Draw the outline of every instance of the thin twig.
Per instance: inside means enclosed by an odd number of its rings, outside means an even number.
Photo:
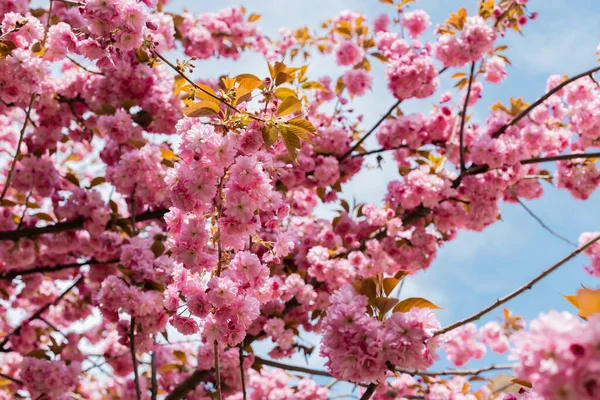
[[[399,105],[401,104],[402,100],[397,100],[388,110],[377,122],[359,141],[339,159],[340,162],[345,159],[349,156],[376,130]]]
[[[242,344],[240,344],[239,351],[239,357],[240,369],[242,388],[243,400],[247,400],[246,388],[245,381],[245,375],[244,360],[243,349]]]
[[[220,369],[219,360],[219,353],[218,342],[216,339],[214,342],[214,362],[216,375],[215,386],[216,396],[217,400],[222,400],[221,383]]]
[[[4,187],[0,196],[0,201],[3,200],[10,186],[11,179],[18,159],[20,155],[21,147],[26,129],[28,124],[35,99],[37,95],[34,92],[31,96],[27,111],[26,112],[25,120],[20,132],[19,139],[17,145],[16,152],[11,164]]]
[[[91,70],[80,63],[74,59],[68,56],[66,58],[74,64],[76,65],[85,71],[92,74],[101,75],[103,76],[104,75],[102,72],[96,71]],[[60,0],[55,0],[58,1]]]
[[[299,366],[295,366],[282,363],[274,361],[261,358],[262,357],[254,356],[255,363],[269,366],[286,370],[305,373],[318,376],[333,377],[330,373],[326,371],[318,370],[313,369]]]
[[[407,374],[413,376],[429,376],[433,377],[438,376],[476,376],[485,372],[501,370],[508,370],[513,368],[513,365],[506,364],[500,364],[496,365],[491,365],[487,367],[472,369],[453,370],[433,371],[423,371],[402,369],[396,368],[392,366],[391,370],[397,372]]]
[[[138,365],[135,347],[135,318],[131,317],[129,337],[130,343],[130,349],[132,360],[134,377],[134,381],[136,390],[136,396],[137,400],[141,400],[141,391],[139,379],[138,369]]]
[[[567,238],[559,234],[553,230],[547,225],[543,221],[540,217],[539,217],[520,200],[517,195],[513,192],[513,196],[515,200],[519,203],[528,214],[532,217],[547,231],[552,235],[570,245],[577,248],[577,244],[571,241]]]
[[[156,354],[156,350],[151,353],[151,400],[156,400],[158,394],[157,373]]]
[[[492,135],[493,138],[496,138],[503,134],[507,129],[517,123],[539,105],[543,103],[547,99],[555,93],[559,91],[564,87],[573,82],[584,77],[589,76],[594,73],[600,70],[600,66],[599,66],[579,74],[571,78],[564,81],[549,91],[520,113],[508,123],[504,125],[493,134]]]
[[[46,304],[39,309],[32,315],[28,318],[20,323],[19,325],[6,335],[0,344],[0,350],[4,350],[5,345],[7,344],[11,336],[19,333],[25,323],[28,323],[38,318],[47,310],[52,306],[57,304],[74,288],[84,279],[80,276],[75,282],[66,289],[56,298],[51,302]]]
[[[0,377],[8,380],[12,381],[12,382],[22,386],[23,384],[23,382],[22,381],[5,374],[1,373],[0,372]]]
[[[474,76],[475,62],[472,62],[470,72],[467,91],[461,117],[461,122],[459,134],[460,160],[460,166],[461,172],[464,172],[466,169],[464,154],[465,149],[464,146],[464,130],[469,100],[471,91],[472,83]]]
[[[584,244],[564,258],[541,273],[524,285],[507,295],[499,299],[491,305],[467,318],[460,320],[441,329],[435,332],[434,336],[442,335],[459,327],[479,319],[486,314],[531,288],[538,282],[582,252],[600,240],[600,234],[598,236]]]
[[[404,145],[399,145],[401,146],[396,146],[388,149],[386,148],[382,148],[365,152],[353,154],[352,157],[362,157],[367,156],[373,154],[377,154],[382,152],[395,150],[403,148],[408,148],[408,146]]]
[[[43,322],[66,339],[67,339],[67,336],[60,330],[54,325],[44,318],[40,316],[37,319]]]
[[[49,0],[49,6],[46,25],[44,32],[43,38],[41,44],[42,48],[45,47],[48,33],[50,27],[52,23],[51,19],[52,15],[52,12],[53,0]]]
[[[29,200],[32,194],[32,191],[30,191],[27,196],[25,202],[25,206],[21,216],[19,220],[18,226],[17,226],[16,230],[19,230],[22,226],[23,225],[25,216],[29,207]]]

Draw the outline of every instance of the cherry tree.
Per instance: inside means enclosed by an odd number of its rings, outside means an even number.
[[[539,318],[526,322],[503,306],[582,252],[589,258],[588,274],[600,277],[600,233],[583,232],[573,252],[474,314],[443,327],[435,316],[438,306],[426,298],[401,296],[404,280],[429,268],[441,246],[462,231],[482,231],[499,220],[499,204],[541,198],[546,180],[580,200],[587,200],[600,184],[596,147],[600,147],[600,86],[594,77],[598,66],[574,76],[550,75],[545,94],[496,102],[478,123],[470,114],[486,86],[502,84],[507,74],[506,36],[521,32],[537,14],[527,0],[484,0],[459,9],[435,25],[414,0],[383,0],[389,11],[371,20],[352,10],[324,17],[321,26],[284,28],[275,39],[262,34],[259,15],[241,7],[197,15],[171,12],[167,0],[51,0],[42,8],[33,8],[27,0],[0,1],[0,118],[2,187],[0,207],[0,399],[333,399],[333,385],[342,380],[358,386],[360,399],[482,400],[487,399],[600,399],[600,291],[585,287],[567,298],[579,315],[542,309]],[[367,164],[390,152],[398,170],[379,203],[350,202],[343,190]],[[247,51],[264,57],[264,75],[202,76],[202,61],[213,58],[236,60]],[[367,126],[352,100],[369,94],[375,79],[383,80],[396,100],[373,126]],[[320,355],[326,359],[326,370],[288,364],[285,358],[314,351],[299,339],[302,331],[321,335]],[[344,72],[336,77],[310,68],[310,61],[316,57],[330,57]],[[505,354],[507,363],[472,369],[467,364],[490,353]],[[404,101],[422,101],[429,113],[404,113]],[[254,355],[255,346],[270,341],[275,344],[267,358]],[[479,319],[503,308],[502,319],[477,325]],[[437,370],[433,363],[445,356],[456,368]],[[339,209],[332,219],[317,210],[324,204]],[[438,93],[443,78],[454,83],[453,91]],[[386,76],[376,76],[370,64],[384,63]],[[434,41],[420,39],[427,30],[434,33]]]

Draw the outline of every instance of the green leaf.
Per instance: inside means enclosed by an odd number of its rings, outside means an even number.
[[[92,180],[88,188],[92,188],[96,186],[100,185],[106,182],[106,179],[103,177],[97,177],[93,179]]]
[[[398,303],[398,299],[394,298],[382,297],[378,297],[376,300],[376,306],[379,310],[381,314],[385,314],[390,310]]]
[[[35,349],[26,354],[27,357],[31,357],[41,359],[45,359],[50,360],[50,357],[45,353],[47,352],[41,349]]]
[[[278,138],[279,134],[279,130],[274,126],[265,126],[261,128],[263,139],[268,150],[271,146]]]
[[[137,139],[131,138],[127,140],[127,143],[133,146],[137,149],[140,149],[146,145],[147,143],[146,141],[142,139]]]
[[[294,118],[287,121],[287,122],[283,125],[297,136],[308,143],[312,144],[310,137],[313,136],[317,136],[316,129],[310,121],[300,118]]]
[[[49,222],[54,222],[54,218],[53,217],[46,213],[39,213],[31,215],[41,220]]]
[[[281,133],[284,144],[289,154],[293,161],[295,161],[297,157],[299,150],[301,146],[300,139],[288,128],[282,125],[281,129]]]
[[[438,309],[442,309],[431,302],[423,298],[407,298],[399,303],[394,307],[393,312],[406,312],[410,311],[413,307],[421,308]]]
[[[384,291],[387,296],[391,295],[390,294],[398,284],[401,280],[402,279],[392,278],[394,277],[383,278],[383,285]]]
[[[80,185],[78,178],[72,173],[70,172],[65,175],[65,179],[72,183],[76,186],[79,187]]]
[[[210,116],[218,114],[220,110],[219,106],[215,103],[207,100],[203,100],[192,105],[184,110],[184,114],[189,117],[193,118],[198,117]]]
[[[277,112],[279,116],[284,116],[301,110],[302,102],[298,99],[290,96],[285,99],[277,108]]]
[[[187,362],[187,357],[185,353],[186,352],[184,352],[180,350],[175,350],[173,353],[173,354],[184,366]]]

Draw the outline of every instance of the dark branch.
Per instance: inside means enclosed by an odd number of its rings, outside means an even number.
[[[119,262],[119,259],[115,259],[104,261],[100,261],[92,259],[86,262],[78,263],[63,264],[52,266],[43,266],[25,270],[19,270],[11,271],[5,274],[0,275],[0,280],[11,280],[19,276],[24,276],[37,273],[51,273],[73,268],[79,268],[88,265],[108,266],[109,264],[113,264]]]
[[[475,62],[472,62],[470,72],[467,91],[463,108],[461,116],[461,123],[459,135],[460,159],[460,169],[462,173],[466,170],[466,166],[464,156],[464,130],[469,100],[471,91],[472,83],[474,76]]]
[[[399,100],[393,104],[390,108],[378,121],[357,143],[340,158],[340,162],[345,159],[352,154],[352,152],[356,150],[387,118],[400,104],[403,100]]]
[[[205,380],[214,372],[213,370],[203,371],[196,370],[186,379],[175,388],[170,394],[165,397],[165,400],[179,400],[184,398],[187,394],[195,389],[199,384]]]
[[[5,240],[17,240],[24,237],[33,238],[43,234],[52,233],[57,233],[72,230],[78,230],[83,229],[84,222],[84,218],[78,218],[71,221],[61,222],[41,227],[33,227],[23,228],[19,230],[7,231],[0,231],[0,241]],[[165,209],[158,209],[160,210],[149,211],[139,214],[135,217],[136,222],[141,222],[161,218],[169,211]],[[121,218],[117,220],[117,224],[131,221],[131,218]],[[107,230],[112,226],[112,222],[107,223]]]

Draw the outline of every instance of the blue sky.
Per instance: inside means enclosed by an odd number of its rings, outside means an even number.
[[[442,324],[450,323],[475,312],[524,283],[572,251],[572,247],[550,235],[518,205],[501,205],[502,220],[482,232],[461,232],[457,238],[440,249],[437,259],[429,269],[407,280],[402,296],[418,296],[428,298],[445,309],[436,312]],[[530,0],[530,10],[539,12],[539,18],[524,27],[524,36],[511,32],[507,38],[498,41],[511,47],[505,52],[514,65],[508,69],[508,78],[500,85],[485,84],[482,99],[474,109],[474,120],[485,120],[490,105],[501,99],[505,104],[510,96],[521,97],[530,102],[543,94],[547,77],[556,73],[573,75],[597,65],[595,50],[600,38],[600,26],[597,21],[600,4],[597,0]],[[349,9],[366,14],[370,22],[376,14],[393,9],[375,0],[257,0],[240,3],[226,0],[216,2],[175,0],[166,7],[167,11],[180,11],[185,7],[194,13],[213,11],[229,6],[243,4],[248,11],[262,14],[260,24],[267,35],[276,37],[279,27],[295,28],[305,25],[316,29],[320,21],[335,16],[340,10]],[[575,242],[582,231],[600,231],[599,204],[600,194],[596,194],[586,202],[575,200],[567,193],[544,182],[545,195],[542,199],[526,202],[528,206],[553,229]],[[550,309],[574,310],[560,295],[574,293],[581,283],[597,288],[597,281],[582,270],[587,258],[580,256],[507,305],[513,312],[528,319]],[[365,170],[343,189],[349,199],[355,196],[359,202],[380,202],[390,180],[398,178],[394,164],[388,160],[383,170]],[[260,56],[246,53],[238,62],[222,60],[196,61],[195,76],[215,77],[223,73],[236,74],[246,72],[265,75],[267,66]],[[354,108],[365,115],[365,128],[369,128],[395,101],[385,88],[382,66],[374,62],[375,85],[371,93],[356,101]],[[413,7],[423,8],[430,14],[434,24],[443,22],[448,14],[463,5],[473,14],[477,6],[476,1],[420,0]],[[339,76],[339,69],[329,60],[318,58],[310,62],[309,73],[316,77],[327,74]],[[432,101],[405,101],[404,112],[429,112]],[[442,92],[452,87],[448,75],[442,78]],[[476,366],[498,361],[494,357],[469,365]],[[319,366],[324,362],[313,355],[311,365]],[[372,150],[378,146],[370,139],[365,147]],[[501,316],[501,308],[483,321]],[[302,363],[302,357],[295,357],[293,362]],[[448,365],[441,361],[439,368]],[[310,337],[316,343],[318,338]]]

